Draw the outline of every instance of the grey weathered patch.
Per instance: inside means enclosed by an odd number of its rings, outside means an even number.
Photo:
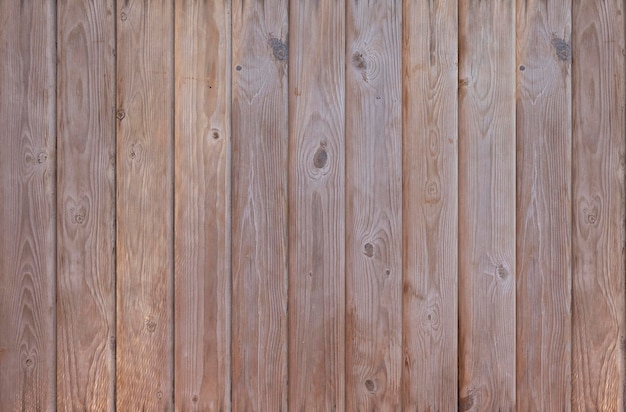
[[[554,47],[558,58],[563,61],[571,61],[571,46],[564,40],[555,36],[552,40],[552,44]]]
[[[274,58],[278,61],[284,61],[288,59],[288,47],[281,39],[274,37],[270,35],[268,43],[272,49],[273,54]]]

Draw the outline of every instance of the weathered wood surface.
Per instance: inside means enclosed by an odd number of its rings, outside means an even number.
[[[346,206],[346,410],[397,410],[400,406],[402,359],[402,167],[401,157],[402,137],[402,97],[401,82],[402,36],[400,23],[402,8],[400,2],[380,2],[370,3],[349,0],[346,9],[346,64]]]
[[[114,1],[88,2],[65,0],[57,3],[57,206],[57,410],[114,410],[115,371],[115,124],[115,60]]]
[[[263,2],[236,0],[233,5],[233,80],[232,108],[233,112],[232,199],[233,302],[232,306],[233,406],[234,410],[250,410],[287,411],[287,268],[288,217],[287,213],[288,153],[288,10],[286,1]]]
[[[626,277],[626,39],[623,2],[464,0],[367,2],[363,1],[126,0],[34,2],[7,0],[0,2],[0,378],[0,410],[437,410],[621,410],[625,407]]]
[[[322,0],[318,2],[290,2],[289,48],[298,54],[291,57],[289,65],[289,304],[289,340],[288,344],[289,386],[289,409],[345,410],[345,212],[345,4],[331,0]]]
[[[117,220],[117,301],[116,404],[118,410],[172,410],[173,390],[173,222],[173,53],[173,2],[133,2],[119,0],[117,4]]]
[[[469,1],[459,3],[459,235],[459,410],[514,410],[516,381],[515,304],[516,289],[515,284],[515,216],[516,204],[515,181],[515,61],[514,2],[499,0],[492,2]]]
[[[417,2],[405,0],[403,11],[403,78],[402,99],[403,119],[402,168],[403,186],[402,196],[403,270],[403,348],[402,405],[405,410],[420,410],[447,411],[457,409],[457,338],[458,317],[457,313],[458,227],[458,119],[457,85],[458,81],[458,32],[458,2],[450,0],[435,2]]]
[[[571,394],[571,248],[571,103],[571,1],[529,1],[517,3],[516,20],[517,54],[516,83],[517,195],[516,210],[517,244],[516,249],[517,271],[517,302],[516,307],[517,335],[517,409],[523,411],[538,410],[569,410]]]
[[[0,409],[9,411],[54,410],[56,403],[55,289],[56,285],[56,207],[55,184],[56,162],[56,126],[55,11],[53,2],[40,3],[37,7],[25,7],[14,1],[2,1],[0,5],[0,142],[0,303]]]
[[[571,337],[572,357],[572,410],[577,411],[600,410],[624,410],[626,340],[624,295],[625,253],[625,222],[624,173],[626,153],[626,114],[625,71],[624,2],[588,2],[574,0],[572,14],[572,125],[573,129],[572,182],[572,333]]]
[[[174,111],[175,133],[175,236],[174,240],[175,270],[175,337],[175,406],[178,411],[230,410],[230,228],[229,224],[230,154],[230,46],[228,32],[230,25],[230,3],[226,1],[207,2],[194,0],[175,3],[175,102]]]

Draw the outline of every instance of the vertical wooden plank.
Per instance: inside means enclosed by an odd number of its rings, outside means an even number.
[[[57,106],[58,110],[57,131],[58,254],[57,261],[57,360],[57,409],[62,410],[114,410],[115,275],[114,271],[115,225],[115,42],[114,1],[107,1],[90,3],[74,0],[58,1],[57,20],[58,41],[57,50]]]
[[[448,411],[456,409],[458,388],[457,359],[458,342],[457,287],[458,253],[457,243],[458,229],[458,178],[458,109],[457,89],[458,79],[458,2],[450,0],[434,2],[419,2],[405,0],[403,11],[403,213],[403,357],[403,409],[408,410]]]
[[[290,5],[290,49],[292,57],[289,67],[289,336],[288,346],[289,382],[289,408],[296,410],[345,410],[345,360],[345,123],[345,3],[332,0],[322,0],[315,2],[294,1]]]
[[[625,228],[624,170],[626,153],[625,141],[625,72],[624,5],[623,1],[590,2],[575,0],[573,4],[572,42],[573,60],[572,68],[573,132],[572,216],[573,224],[572,254],[573,259],[572,328],[572,409],[576,411],[601,410],[624,410],[624,362],[626,343],[624,318]]]
[[[517,218],[516,274],[517,292],[517,410],[569,410],[571,406],[571,229],[571,70],[571,0],[545,2],[538,0],[529,0],[517,3],[517,107],[516,112],[517,160]]]
[[[230,410],[230,261],[229,215],[230,81],[230,1],[175,1],[175,5],[175,234],[175,395],[176,409],[181,411]]]
[[[509,411],[515,407],[515,217],[515,157],[515,38],[514,21],[515,3],[507,0],[486,1],[466,0],[460,3],[459,34],[459,292],[459,410]]]
[[[173,183],[172,174],[173,152],[172,126],[173,96],[173,3],[169,1],[152,2],[120,0],[117,5],[117,168],[117,366],[117,410],[168,410],[172,408],[173,386],[172,304],[173,236]]]
[[[232,233],[233,273],[233,410],[287,411],[287,222],[288,138],[288,6],[285,0],[272,2],[236,0],[233,6],[233,92],[233,156],[232,161],[233,185]]]
[[[402,158],[401,65],[402,54],[401,37],[401,2],[385,2],[371,3],[355,0],[349,0],[346,9],[346,59],[350,59],[346,71],[346,328],[346,410],[396,410],[400,408],[400,380],[402,368]]]
[[[0,3],[0,137],[2,144],[0,151],[0,234],[0,365],[0,405],[3,410],[55,410],[55,377],[55,255],[56,251],[55,220],[56,210],[55,187],[55,7],[53,2],[46,2],[37,6],[5,1]]]

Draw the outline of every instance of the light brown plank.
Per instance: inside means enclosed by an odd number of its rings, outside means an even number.
[[[57,18],[58,41],[57,46],[57,140],[57,190],[58,196],[57,239],[57,409],[62,410],[114,410],[115,293],[114,252],[115,244],[115,61],[114,1],[105,1],[89,3],[76,0],[58,1]]]
[[[9,411],[26,410],[55,410],[55,371],[55,220],[56,210],[55,187],[55,11],[53,2],[46,2],[35,6],[4,1],[0,3],[0,140],[2,144],[0,151],[0,298],[0,409]]]
[[[458,106],[457,93],[458,71],[457,57],[458,45],[458,2],[450,0],[435,2],[418,2],[406,0],[403,9],[403,206],[402,219],[404,255],[403,266],[403,409],[408,410],[448,411],[457,409],[457,340],[457,292],[458,180],[457,176],[458,162]]]
[[[571,47],[571,2],[565,0],[548,2],[530,0],[517,3],[517,106],[516,113],[517,159],[517,244],[516,248],[517,286],[517,409],[523,411],[562,411],[571,409],[571,247]]]
[[[230,236],[229,220],[230,94],[230,1],[209,2],[191,0],[175,2],[175,157],[175,395],[176,409],[183,411],[230,410]]]
[[[346,410],[397,410],[400,406],[400,380],[402,367],[402,120],[401,61],[402,57],[401,30],[401,2],[369,2],[349,0],[346,7],[346,58],[349,62],[346,69],[346,316]]]
[[[236,0],[233,5],[233,111],[233,151],[232,162],[233,184],[232,234],[233,272],[233,350],[233,410],[247,410],[287,411],[287,222],[288,138],[288,49],[287,42],[288,4],[285,0],[269,2]]]
[[[289,333],[288,351],[289,379],[289,408],[295,410],[345,410],[345,364],[345,165],[345,98],[345,4],[331,0],[321,0],[316,2],[291,2],[290,7],[290,50],[292,57],[289,67]]]
[[[626,332],[624,323],[625,229],[624,171],[626,154],[625,139],[626,127],[625,118],[626,108],[625,72],[624,5],[622,1],[590,2],[575,0],[573,4],[572,67],[573,132],[572,217],[573,223],[572,255],[573,259],[572,286],[572,409],[576,411],[601,410],[611,411],[624,410]]]
[[[477,411],[512,410],[515,406],[516,373],[515,368],[515,210],[515,61],[515,3],[507,0],[498,0],[490,2],[471,0],[460,3],[459,18],[459,389],[459,409]]]
[[[117,315],[116,402],[118,410],[168,410],[172,408],[173,386],[172,304],[173,286],[173,183],[172,174],[173,152],[172,119],[173,107],[173,2],[119,1],[117,5],[117,246]]]

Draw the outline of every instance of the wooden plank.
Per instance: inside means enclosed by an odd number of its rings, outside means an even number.
[[[321,0],[317,2],[291,2],[290,7],[290,50],[293,57],[289,65],[289,322],[288,362],[289,366],[289,408],[295,410],[345,410],[345,362],[345,117],[345,3],[332,0]]]
[[[573,2],[572,47],[573,152],[572,197],[573,204],[572,253],[573,260],[572,287],[572,409],[576,411],[601,410],[624,410],[626,332],[624,319],[625,227],[624,171],[626,154],[625,140],[626,126],[625,118],[626,108],[624,16],[624,2],[585,2],[577,0]]]
[[[402,106],[401,64],[402,58],[401,27],[401,2],[368,3],[355,0],[346,2],[346,58],[349,62],[346,72],[346,327],[346,410],[398,410],[400,406],[400,380],[402,368]]]
[[[287,411],[287,222],[288,138],[288,51],[287,40],[288,6],[286,0],[271,2],[237,0],[233,6],[233,83],[232,115],[233,138],[232,174],[237,177],[233,182],[232,236],[233,270],[233,341],[232,345],[233,367],[233,410]]]
[[[57,254],[57,409],[62,410],[114,410],[115,290],[114,256],[115,250],[115,59],[114,1],[88,3],[76,0],[58,1],[57,20],[58,39],[57,50],[57,106],[58,110],[57,127],[57,187],[58,199]]]
[[[14,2],[0,1],[0,139],[3,143],[0,152],[0,233],[0,374],[0,403],[2,410],[54,410],[56,402],[55,361],[55,222],[56,210],[55,187],[55,122],[55,7],[53,2],[46,2],[38,7],[29,7]]]
[[[571,38],[571,2],[564,0],[549,2],[530,0],[517,3],[517,106],[516,125],[517,147],[517,243],[516,250],[517,314],[517,410],[569,410],[571,406],[571,311],[571,74],[571,51],[569,43]]]
[[[515,406],[516,363],[515,352],[515,200],[515,57],[514,2],[503,0],[484,2],[474,0],[460,3],[459,18],[459,265],[459,410],[512,410]]]
[[[173,327],[172,323],[173,269],[173,183],[172,173],[173,153],[172,122],[173,90],[173,2],[145,2],[123,0],[117,4],[117,166],[117,368],[116,401],[118,410],[168,410],[172,409],[173,385]]]
[[[403,210],[403,327],[403,408],[407,410],[420,410],[444,411],[457,409],[458,376],[457,369],[457,317],[458,226],[458,177],[458,103],[457,96],[458,74],[457,54],[458,48],[458,2],[450,0],[434,2],[416,2],[406,0],[403,9]]]
[[[230,102],[230,1],[207,2],[191,0],[175,3],[175,158],[175,401],[177,410],[230,410],[230,243],[229,212]]]

